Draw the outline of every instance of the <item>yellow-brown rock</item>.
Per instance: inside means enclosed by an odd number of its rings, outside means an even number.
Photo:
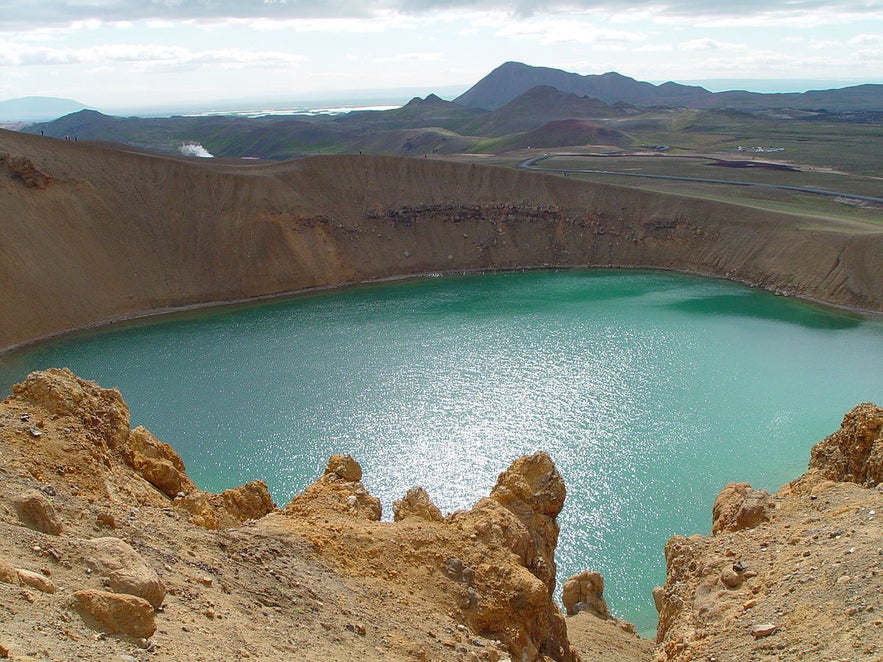
[[[87,564],[102,577],[106,579],[106,585],[117,593],[124,593],[137,596],[144,599],[154,607],[159,607],[165,598],[166,588],[156,573],[130,545],[121,539],[113,537],[104,537],[85,541],[82,544],[87,553]]]
[[[414,517],[430,521],[441,521],[443,517],[442,513],[432,501],[424,488],[417,486],[409,489],[402,500],[393,501],[394,521],[399,521],[407,517]]]
[[[872,486],[883,482],[883,408],[870,403],[862,403],[846,414],[839,429],[812,448],[809,468],[816,471],[825,478],[836,481],[846,481],[868,486]]]
[[[736,531],[744,529],[753,528],[761,523],[769,520],[771,512],[775,506],[771,495],[765,491],[753,489],[748,483],[729,483],[719,494],[714,503],[712,511],[712,534],[717,534],[723,531]]]
[[[180,492],[188,492],[197,488],[186,475],[184,463],[171,446],[156,439],[148,430],[140,426],[130,431],[124,453],[124,457],[129,464],[143,475],[146,480],[168,496],[173,498]]]
[[[521,557],[533,574],[543,581],[550,592],[554,591],[556,570],[554,556],[559,530],[556,518],[564,505],[566,490],[564,482],[548,454],[541,452],[519,458],[500,476],[489,498],[498,503],[514,514],[523,525],[531,540],[531,544],[526,548],[520,535],[513,536],[511,549]]]
[[[175,499],[174,504],[189,513],[191,522],[208,529],[222,529],[237,526],[247,521],[257,519],[273,511],[276,507],[264,481],[253,481],[218,494],[213,494],[199,490],[194,490],[182,497]]]
[[[37,490],[28,490],[15,498],[13,503],[20,521],[27,527],[39,532],[58,536],[63,530],[61,519],[49,499]]]
[[[564,583],[562,589],[562,602],[568,615],[574,615],[580,611],[587,611],[599,618],[604,619],[611,618],[607,604],[603,596],[604,586],[603,576],[597,572],[584,571],[570,577]]]
[[[310,539],[316,551],[347,575],[382,578],[383,585],[400,584],[418,596],[421,604],[443,608],[475,634],[503,642],[512,659],[534,662],[547,659],[572,662],[580,658],[569,644],[564,618],[551,596],[554,585],[554,551],[558,531],[556,517],[563,503],[564,485],[548,454],[539,453],[516,460],[500,477],[491,495],[479,501],[473,508],[441,518],[423,490],[413,490],[398,504],[399,518],[393,523],[376,522],[380,506],[366,513],[361,504],[373,500],[359,483],[346,480],[360,474],[348,459],[332,458],[324,474],[284,509],[286,530],[296,531]]]
[[[284,510],[293,515],[314,516],[329,512],[368,520],[379,521],[382,513],[382,507],[379,499],[369,494],[360,480],[362,473],[361,467],[358,462],[348,455],[333,455],[329,460],[322,476],[312,484],[302,493],[295,496]]]
[[[16,568],[10,564],[4,559],[0,557],[0,582],[10,584],[16,585],[20,583],[20,580]]]
[[[24,381],[13,386],[13,395],[39,406],[52,415],[73,417],[79,420],[89,432],[92,441],[112,449],[124,444],[129,435],[129,410],[118,390],[101,388],[94,382],[81,379],[66,368],[31,372]]]
[[[119,634],[143,638],[151,637],[156,629],[154,609],[147,601],[139,597],[127,594],[112,593],[93,589],[87,589],[73,593],[74,607],[92,627],[108,634]]]
[[[31,571],[23,569],[18,569],[17,572],[19,580],[22,585],[34,588],[44,593],[55,593],[56,588],[51,580],[41,574]]]

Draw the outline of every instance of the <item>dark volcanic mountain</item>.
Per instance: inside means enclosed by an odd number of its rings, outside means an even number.
[[[599,75],[581,75],[547,67],[535,67],[515,62],[507,62],[490,73],[454,101],[466,106],[493,110],[500,107],[536,86],[551,86],[561,91],[597,99],[609,104],[620,102],[642,106],[686,107],[703,109],[710,108],[727,108],[753,110],[767,108],[825,109],[831,111],[864,110],[883,110],[883,85],[862,85],[833,90],[810,91],[805,93],[765,94],[740,91],[713,93],[701,87],[668,82],[660,85],[643,82],[612,72]]]

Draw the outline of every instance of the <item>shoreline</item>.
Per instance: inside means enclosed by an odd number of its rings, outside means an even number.
[[[461,276],[502,273],[536,271],[581,271],[614,270],[660,272],[724,281],[763,291],[779,297],[795,300],[803,304],[815,306],[834,312],[875,320],[883,320],[883,312],[834,303],[803,295],[780,292],[744,280],[691,270],[637,265],[600,265],[596,266],[531,266],[494,269],[455,270],[406,274],[317,286],[246,298],[191,304],[182,306],[162,308],[100,321],[29,340],[18,344],[0,348],[0,358],[44,343],[48,343],[85,332],[98,331],[112,326],[204,311],[210,311],[284,300],[310,294],[330,292],[359,286],[401,282],[437,277]]]

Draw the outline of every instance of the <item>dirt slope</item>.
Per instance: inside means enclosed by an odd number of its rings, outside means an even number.
[[[697,200],[578,182],[554,176],[422,159],[359,157],[318,157],[269,165],[234,165],[137,154],[100,146],[0,131],[0,284],[0,349],[88,325],[164,309],[236,300],[387,277],[436,272],[548,266],[638,266],[668,268],[720,276],[841,305],[883,311],[883,229],[877,226],[843,225]]]

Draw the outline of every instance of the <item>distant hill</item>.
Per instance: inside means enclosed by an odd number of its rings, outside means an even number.
[[[42,121],[51,120],[87,108],[85,104],[71,99],[51,97],[30,96],[0,101],[0,121],[5,122],[28,121]]]
[[[750,110],[774,108],[821,109],[832,111],[867,110],[883,110],[883,85],[862,85],[833,90],[812,91],[804,93],[766,94],[738,91],[713,93],[699,86],[691,86],[670,82],[659,85],[644,82],[613,72],[597,75],[583,75],[545,67],[536,67],[516,62],[507,62],[491,72],[454,101],[461,105],[492,110],[499,108],[536,86],[551,86],[561,91],[597,99],[611,105],[621,102],[643,107],[661,106],[670,107],[687,107],[700,109],[727,108]]]
[[[457,128],[461,134],[497,137],[512,133],[532,130],[554,121],[569,119],[594,119],[620,117],[624,112],[596,99],[583,97],[548,86],[538,86],[530,89],[494,111],[480,115]]]
[[[551,122],[528,132],[513,134],[489,144],[487,151],[500,151],[581,146],[627,147],[634,142],[627,136],[598,122],[574,119],[565,119]]]

